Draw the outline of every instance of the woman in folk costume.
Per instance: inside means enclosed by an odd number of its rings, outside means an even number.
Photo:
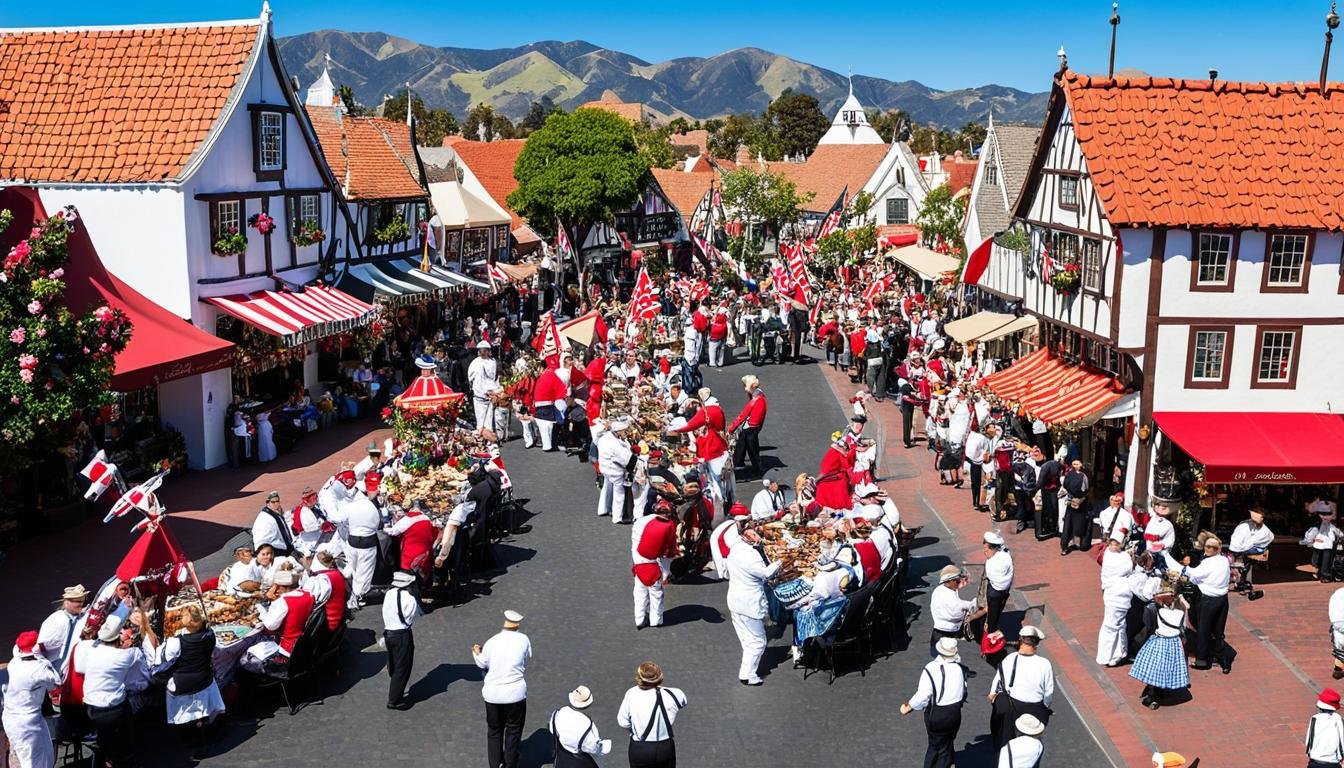
[[[816,483],[815,503],[820,507],[841,510],[846,510],[852,507],[852,471],[856,456],[856,448],[841,439],[836,439],[828,449],[821,462]]]
[[[56,758],[51,735],[42,714],[42,707],[48,693],[60,685],[61,676],[43,655],[37,631],[27,631],[20,634],[13,649],[13,657],[7,667],[8,681],[3,688],[4,709],[0,721],[9,740],[10,749],[17,759],[17,768],[52,768]]]
[[[1165,587],[1154,596],[1145,613],[1145,624],[1148,630],[1148,638],[1135,656],[1129,675],[1146,684],[1139,702],[1151,709],[1157,710],[1163,698],[1173,691],[1188,688],[1190,683],[1189,672],[1183,641],[1186,615],[1184,611],[1175,605],[1176,594],[1170,587]]]
[[[146,622],[141,622],[148,662],[157,679],[166,678],[166,714],[168,723],[182,727],[185,743],[195,746],[201,743],[204,730],[217,716],[225,711],[225,705],[215,679],[211,660],[216,638],[214,632],[209,628],[199,607],[192,605],[185,609],[184,629],[161,642]]]

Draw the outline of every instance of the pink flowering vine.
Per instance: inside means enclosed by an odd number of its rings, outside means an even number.
[[[35,300],[27,304],[27,309],[30,314],[36,315],[43,311],[43,305],[39,301]]]
[[[27,370],[35,368],[39,362],[33,354],[23,354],[18,357],[19,367],[23,370]]]
[[[22,344],[26,339],[26,328],[20,327],[10,331],[9,338],[10,342],[14,344]]]
[[[31,384],[34,377],[33,371],[28,369],[22,369],[19,373],[20,379],[26,384]]]

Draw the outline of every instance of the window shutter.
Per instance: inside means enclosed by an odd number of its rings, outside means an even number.
[[[214,243],[218,236],[220,227],[219,222],[218,202],[208,202],[209,219],[208,244],[209,251],[213,252]]]

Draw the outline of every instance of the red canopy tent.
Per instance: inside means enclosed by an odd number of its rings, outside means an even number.
[[[394,399],[394,404],[404,410],[434,411],[446,405],[462,401],[465,395],[453,391],[439,378],[433,368],[422,368],[421,373],[404,392]]]
[[[110,383],[110,389],[125,392],[226,367],[231,364],[234,345],[202,330],[158,305],[109,272],[102,263],[91,240],[85,220],[80,218],[68,240],[69,261],[65,268],[66,289],[63,300],[73,313],[81,313],[90,307],[105,304],[126,314],[132,322],[132,336],[125,349],[117,355],[115,372]],[[10,186],[0,191],[0,209],[10,209],[14,215],[13,224],[0,235],[0,252],[6,252],[29,233],[28,222],[49,217],[35,189]]]
[[[188,561],[175,537],[169,529],[164,519],[160,518],[143,531],[127,553],[116,570],[118,579],[129,581],[158,572],[163,573],[167,588],[165,594],[174,593],[189,580]]]

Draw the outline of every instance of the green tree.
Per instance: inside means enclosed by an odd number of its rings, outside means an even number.
[[[416,140],[423,146],[440,146],[445,137],[457,133],[458,127],[455,116],[444,109],[427,110],[420,95],[411,94],[411,111],[416,123]],[[404,90],[383,103],[383,114],[386,118],[403,122],[406,116],[407,96]]]
[[[492,107],[484,103],[479,103],[471,108],[462,123],[462,135],[466,138],[472,140],[489,140],[493,137],[491,131],[495,115]]]
[[[513,123],[503,114],[494,114],[490,122],[490,128],[488,140],[511,139],[516,138],[516,129]]]
[[[868,115],[870,124],[883,140],[889,143],[897,140],[909,141],[912,125],[908,115],[898,109],[889,109],[884,111],[868,110]]]
[[[684,117],[679,116],[670,121],[667,125],[672,134],[683,135],[688,131],[692,129],[691,123]]]
[[[709,134],[713,134],[719,131],[724,126],[724,120],[717,118],[708,118],[701,123],[699,120],[695,124],[696,129],[705,129]]]
[[[765,229],[780,232],[784,225],[795,223],[801,218],[802,206],[812,199],[812,193],[799,194],[793,181],[769,171],[758,171],[751,167],[744,167],[724,174],[721,186],[721,201],[732,218],[750,225],[751,238],[741,237],[734,238],[729,245],[730,256],[743,262],[753,271],[760,266]]]
[[[876,251],[877,242],[875,218],[869,219],[874,200],[871,193],[864,191],[855,196],[842,215],[840,228],[817,240],[816,260],[824,276],[830,276],[841,265],[856,265],[868,254]]]
[[[615,213],[629,211],[652,180],[648,158],[638,149],[630,122],[606,110],[589,108],[566,114],[557,112],[551,115],[543,126],[529,137],[515,164],[514,175],[520,185],[507,199],[507,204],[545,234],[553,232],[557,218],[571,228],[571,242],[580,244],[593,224],[610,220]]]
[[[64,270],[68,261],[68,238],[79,223],[73,208],[69,208],[35,225],[30,236],[13,247],[0,265],[0,386],[0,436],[8,449],[0,452],[0,475],[9,475],[69,444],[80,412],[112,403],[114,395],[107,389],[115,367],[115,357],[131,338],[131,321],[120,311],[107,307],[69,306],[65,300]],[[0,232],[13,220],[9,211],[0,211]]]
[[[766,125],[777,143],[782,156],[790,157],[811,154],[823,134],[828,130],[830,121],[821,110],[815,96],[786,89],[770,103],[765,111],[762,122]]]
[[[740,145],[745,144],[753,130],[755,119],[750,115],[729,115],[722,122],[710,135],[708,144],[711,155],[723,159],[734,159]]]
[[[925,247],[934,248],[941,242],[961,253],[966,252],[961,237],[961,227],[966,209],[966,197],[954,198],[948,184],[942,184],[929,193],[917,214],[916,221],[920,227],[922,243]]]
[[[982,124],[971,122],[963,126],[959,131],[958,141],[960,148],[964,150],[968,156],[970,155],[971,147],[981,147],[984,143],[987,132],[987,127]]]
[[[633,125],[633,132],[636,144],[639,150],[645,157],[650,167],[669,169],[675,165],[676,159],[670,139],[671,131],[669,126],[654,127],[646,122],[641,121]]]
[[[517,125],[519,135],[524,137],[543,126],[548,116],[558,109],[550,95],[543,95],[539,101],[532,102],[527,113],[521,122]]]
[[[349,85],[343,84],[338,87],[338,95],[344,106],[347,113],[353,116],[363,116],[369,114],[370,110],[366,107],[358,103],[354,95],[353,89]]]

